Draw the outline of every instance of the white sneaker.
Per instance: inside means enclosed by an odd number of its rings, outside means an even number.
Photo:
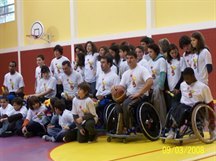
[[[209,133],[210,135],[210,139],[215,140],[216,140],[216,131],[214,130],[210,130]]]
[[[55,142],[55,138],[47,135],[43,135],[42,138],[43,140],[48,141]]]
[[[167,139],[173,139],[175,137],[175,133],[172,129],[168,132]]]

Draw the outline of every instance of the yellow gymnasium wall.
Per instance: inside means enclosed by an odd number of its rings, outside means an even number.
[[[155,22],[156,28],[162,27],[166,27],[179,25],[196,23],[210,21],[215,21],[216,19],[216,0],[155,0]]]
[[[70,26],[70,1],[68,0],[23,0],[23,19],[24,36],[28,34],[30,34],[31,25],[36,21],[41,21],[43,24],[45,28],[45,32],[50,33],[54,35],[53,40],[54,42],[61,41],[68,41],[71,39]],[[37,40],[33,42],[28,38],[24,37],[24,43],[25,45],[38,44],[46,43],[47,42],[41,40]]]
[[[76,0],[77,19],[77,37],[80,38],[96,36],[106,35],[118,33],[135,31],[140,30],[144,30],[146,27],[146,4],[145,0]]]
[[[16,14],[15,21],[13,21],[6,23],[0,24],[0,49],[9,48],[17,47],[18,43],[17,42],[17,16]],[[16,7],[16,3],[15,6]],[[14,9],[16,10],[16,8]]]

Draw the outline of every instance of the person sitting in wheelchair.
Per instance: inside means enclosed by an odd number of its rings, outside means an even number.
[[[121,83],[120,81],[120,86],[123,86],[126,90],[126,94],[127,96],[125,100],[121,104],[117,103],[116,108],[118,112],[119,122],[121,125],[121,121],[123,116],[123,126],[120,125],[119,128],[117,126],[116,134],[129,134],[134,131],[133,130],[132,120],[133,118],[132,109],[138,107],[139,104],[147,97],[149,93],[148,92],[153,84],[153,80],[150,73],[149,72],[146,68],[141,66],[137,64],[137,54],[133,51],[129,51],[126,56],[127,62],[129,66],[129,70],[126,71],[122,76]]]
[[[213,109],[214,109],[213,98],[209,87],[205,84],[197,80],[194,73],[193,69],[189,67],[187,67],[183,72],[183,76],[184,80],[181,84],[180,86],[180,90],[182,95],[180,101],[180,103],[172,109],[170,116],[171,120],[171,127],[169,132],[168,133],[167,138],[171,139],[176,137],[176,132],[175,134],[176,129],[178,129],[185,123],[185,119],[190,121],[190,119],[192,112],[194,106],[201,102],[206,104],[212,108]],[[209,115],[209,120],[210,118],[209,125],[209,129],[210,137],[212,138],[216,138],[215,126],[215,122],[214,117]],[[198,129],[201,130],[201,134],[203,129]]]
[[[109,104],[112,100],[111,91],[111,87],[119,84],[120,80],[119,76],[114,72],[111,69],[112,63],[113,65],[113,60],[111,56],[107,55],[108,56],[101,57],[100,63],[101,61],[101,66],[102,72],[101,72],[97,81],[96,87],[97,91],[96,96],[99,102],[98,101],[98,105],[96,108],[97,113],[99,117],[99,121],[102,126],[103,124],[103,115],[104,109],[108,103]]]

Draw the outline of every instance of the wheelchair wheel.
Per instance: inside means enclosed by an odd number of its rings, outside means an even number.
[[[116,133],[116,131],[118,120],[118,115],[116,111],[115,106],[110,110],[110,111],[107,118],[107,124],[106,128],[108,133],[114,133],[112,134]]]
[[[108,104],[105,108],[104,115],[104,121],[105,125],[106,125],[108,121],[108,117],[113,108],[115,107],[116,103],[112,103]]]
[[[159,139],[161,133],[162,127],[159,116],[157,112],[151,104],[147,102],[143,102],[145,103],[141,104],[140,108],[138,108],[138,118],[137,116],[138,121],[139,125],[140,123],[141,129],[143,133],[149,140],[154,141]]]
[[[191,121],[192,123],[192,128],[197,138],[204,143],[208,144],[214,142],[214,138],[211,138],[209,133],[210,131],[209,127],[210,119],[214,121],[213,122],[215,121],[216,115],[213,109],[209,106],[205,104],[200,104],[196,105],[194,109],[193,109]]]

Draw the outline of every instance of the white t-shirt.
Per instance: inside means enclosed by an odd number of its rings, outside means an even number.
[[[1,106],[0,109],[0,116],[7,115],[7,116],[11,116],[13,113],[13,109],[14,109],[12,105],[10,104],[9,103],[5,109],[4,110]]]
[[[193,61],[193,54],[188,54],[186,55],[185,51],[183,54],[183,58],[185,62],[186,67],[192,67]]]
[[[103,73],[102,69],[101,68],[101,62],[99,61],[97,61],[97,65],[96,76],[97,80],[102,72]],[[112,71],[117,74],[117,67],[113,64],[111,67],[111,71]]]
[[[56,58],[52,59],[50,66],[50,69],[53,74],[54,77],[58,80],[62,73],[63,73],[62,66],[62,62],[66,61],[70,61],[69,60],[67,57],[63,56],[60,56],[62,57],[58,59]]]
[[[145,58],[141,58],[143,59],[139,61],[138,64],[146,68],[147,70],[149,68],[148,63],[148,62]]]
[[[119,70],[119,75],[121,79],[123,74],[123,73],[129,69],[129,68],[128,64],[126,60],[121,59],[120,61]]]
[[[46,117],[45,112],[47,109],[44,105],[41,105],[39,109],[34,110],[28,109],[28,110],[26,118],[27,120],[32,121],[30,120],[37,122],[42,125],[43,125],[43,121],[45,117]]]
[[[37,89],[38,84],[40,79],[41,79],[41,67],[39,66],[37,66],[35,70],[35,73],[36,85],[35,89]]]
[[[205,84],[199,81],[197,81],[189,85],[185,82],[182,82],[180,88],[182,95],[180,102],[184,104],[188,105],[192,107],[197,103],[199,102],[203,102],[207,104],[214,100],[213,99],[213,98],[209,87]]]
[[[24,83],[23,78],[21,74],[17,72],[16,72],[12,75],[9,73],[6,74],[4,78],[4,82],[3,85],[8,88],[9,92],[16,92],[19,88],[24,87]]]
[[[120,81],[120,79],[118,75],[112,71],[111,71],[108,73],[101,72],[97,81],[97,85],[96,87],[97,91],[96,96],[102,95],[100,96],[105,96],[111,93],[111,87],[114,85],[118,85]]]
[[[194,54],[193,61],[194,59],[194,64],[193,68],[195,73],[195,75],[197,79],[198,80],[208,85],[208,73],[206,65],[208,64],[212,64],[212,58],[210,53],[207,49],[203,49],[199,54]]]
[[[97,113],[96,115],[96,111],[93,100],[92,99],[88,97],[84,99],[79,99],[75,97],[73,101],[72,112],[73,115],[78,115],[79,117],[83,117],[84,115],[84,113],[90,113],[95,116],[94,119],[96,123],[98,119]]]
[[[70,65],[72,65],[72,69],[81,74],[83,81],[84,79],[84,67],[80,68],[82,67],[78,66],[76,68],[76,62],[74,62]]]
[[[93,55],[90,53],[86,55],[85,58],[85,69],[84,67],[85,71],[84,69],[85,80],[86,82],[91,83],[96,82],[96,69],[97,55],[99,54],[95,53]]]
[[[12,114],[13,115],[21,113],[24,119],[27,115],[27,111],[28,111],[26,107],[24,106],[22,106],[19,111],[16,111],[13,107]]]
[[[82,76],[80,75],[81,74],[75,71],[73,69],[71,75],[69,75],[69,76],[64,73],[61,75],[60,79],[62,83],[64,91],[64,93],[66,93],[70,96],[75,96],[75,95],[78,90],[78,83],[79,85],[82,81],[83,82]]]
[[[141,90],[144,86],[146,82],[149,78],[152,78],[151,75],[147,69],[139,65],[137,65],[134,69],[130,70],[132,69],[127,70],[123,75],[121,80],[120,85],[124,86],[127,90],[127,95],[131,95],[136,93]],[[148,92],[146,92],[145,95],[148,95]]]
[[[160,72],[165,72],[166,74],[166,60],[162,57],[155,60],[152,60],[152,59],[148,61],[149,65],[149,70],[152,76],[153,80],[153,88],[157,87],[159,84],[160,76]]]
[[[41,78],[40,80],[37,88],[36,91],[37,94],[47,91],[48,89],[52,89],[51,93],[48,94],[43,97],[50,98],[55,97],[56,93],[56,82],[57,82],[55,78],[51,76],[50,75],[49,79],[47,79]]]
[[[185,63],[183,59],[184,58],[180,58],[180,60],[174,59],[171,60],[171,63],[168,63],[167,61],[167,77],[169,89],[171,91],[175,90],[174,89],[181,77],[181,72],[183,72],[185,68]]]
[[[143,58],[148,61],[152,58],[148,55],[150,54],[145,54],[144,53]]]
[[[66,109],[64,110],[62,115],[59,115],[59,125],[63,128],[65,126],[69,126],[72,122],[73,124],[73,118],[72,111],[70,111]]]

